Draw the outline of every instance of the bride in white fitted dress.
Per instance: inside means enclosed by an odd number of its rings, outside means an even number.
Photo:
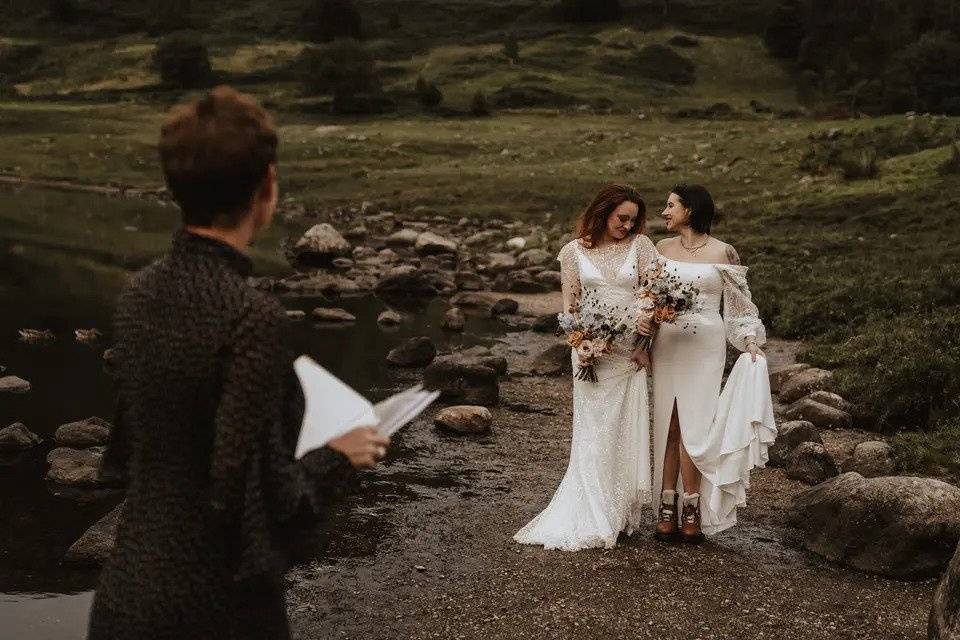
[[[620,532],[632,533],[640,523],[641,506],[650,502],[649,412],[646,365],[650,364],[645,351],[633,349],[634,333],[628,333],[596,365],[597,382],[573,380],[573,428],[570,458],[566,473],[547,507],[513,537],[517,542],[571,551],[594,547],[613,548]],[[639,274],[657,255],[651,240],[643,234],[645,206],[637,191],[623,185],[607,185],[580,218],[575,238],[560,250],[564,313],[569,313],[588,291],[599,304],[618,307],[635,307]],[[575,351],[570,352],[575,371],[578,363]]]
[[[765,331],[747,286],[746,271],[733,247],[709,235],[715,205],[706,189],[697,185],[676,185],[663,212],[668,230],[678,234],[657,244],[669,272],[700,289],[701,312],[674,324],[662,324],[656,334],[651,352],[654,389],[654,495],[661,496],[656,537],[697,542],[706,534],[720,532],[736,523],[736,508],[745,504],[750,468],[766,463],[766,449],[776,435],[764,355],[760,348],[765,341]],[[719,411],[727,339],[736,348],[753,356],[741,369],[759,383],[750,390],[749,401]]]

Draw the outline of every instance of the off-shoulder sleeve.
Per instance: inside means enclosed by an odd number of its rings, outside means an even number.
[[[723,314],[727,337],[731,345],[741,351],[745,351],[749,338],[759,346],[766,343],[766,333],[765,328],[760,318],[757,306],[753,303],[751,293],[747,284],[747,267],[739,265],[716,265],[723,280]]]
[[[562,312],[569,314],[581,297],[581,284],[575,244],[578,240],[573,240],[562,247],[558,255],[558,259],[561,266],[561,284],[563,304]]]

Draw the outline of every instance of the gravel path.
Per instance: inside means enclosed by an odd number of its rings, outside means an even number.
[[[385,466],[365,477],[362,494],[345,506],[343,518],[329,534],[323,559],[290,573],[289,601],[295,638],[602,638],[723,639],[788,638],[792,640],[922,640],[934,581],[904,582],[856,573],[824,562],[802,550],[783,520],[790,496],[804,486],[772,468],[754,472],[749,508],[740,511],[741,525],[696,548],[659,543],[645,530],[622,540],[616,549],[568,553],[515,545],[510,536],[546,505],[564,472],[569,451],[571,391],[568,379],[513,375],[502,385],[502,405],[494,410],[494,434],[481,438],[445,437],[423,420],[408,427]],[[513,370],[523,369],[525,350],[535,354],[547,338],[523,338],[498,348],[509,351]],[[789,344],[771,345],[771,364],[792,357]],[[845,447],[858,437],[828,438]]]

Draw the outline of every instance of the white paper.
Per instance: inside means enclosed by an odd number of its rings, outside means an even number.
[[[439,392],[424,391],[419,385],[388,398],[374,406],[359,394],[309,357],[304,355],[296,359],[294,367],[305,396],[305,410],[295,454],[297,460],[310,451],[322,447],[331,440],[357,427],[364,426],[374,427],[384,435],[390,436],[416,417],[439,396]]]

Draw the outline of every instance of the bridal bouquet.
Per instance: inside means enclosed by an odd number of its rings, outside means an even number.
[[[669,274],[666,270],[666,261],[662,257],[652,261],[641,277],[641,284],[638,299],[638,320],[645,316],[651,317],[654,330],[650,336],[637,336],[637,347],[649,348],[657,326],[666,323],[673,323],[681,316],[697,313],[701,310],[700,293],[699,289],[691,284],[685,283],[677,276]]]
[[[635,309],[599,303],[589,291],[569,312],[558,314],[559,325],[557,335],[566,334],[568,343],[576,352],[580,363],[576,375],[577,380],[595,382],[597,378],[594,366],[597,360],[611,351],[615,340],[624,334],[631,328]]]

